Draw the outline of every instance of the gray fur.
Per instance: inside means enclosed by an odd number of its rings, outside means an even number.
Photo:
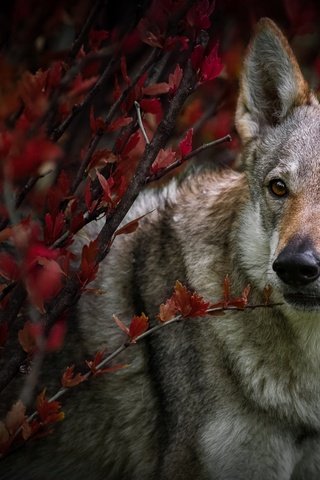
[[[320,251],[320,229],[311,228],[319,217],[318,209],[320,193],[320,108],[311,93],[306,94],[304,83],[281,34],[271,21],[263,20],[245,62],[243,81],[247,99],[254,97],[255,110],[245,105],[242,91],[237,112],[237,124],[245,145],[242,154],[245,172],[206,173],[189,179],[179,187],[173,184],[162,195],[146,193],[130,213],[128,220],[160,206],[144,218],[135,234],[118,237],[110,254],[101,267],[96,285],[105,292],[102,296],[84,295],[78,307],[79,329],[73,333],[73,351],[58,355],[62,370],[80,351],[89,356],[104,347],[111,351],[123,342],[123,335],[111,320],[114,312],[125,322],[141,310],[154,319],[160,305],[171,293],[174,283],[178,279],[211,301],[220,300],[224,275],[230,274],[234,294],[238,295],[249,282],[252,288],[251,303],[261,303],[264,286],[268,283],[273,287],[272,301],[284,303],[277,307],[228,313],[221,317],[189,320],[167,327],[144,343],[126,351],[118,363],[130,363],[127,368],[91,381],[74,390],[65,403],[66,419],[50,437],[34,441],[0,463],[0,477],[4,480],[55,480],[59,478],[103,480],[153,480],[237,480],[315,480],[320,478],[320,309],[297,309],[283,299],[286,288],[271,269],[282,238],[283,219],[288,215],[288,200],[271,198],[267,185],[270,178],[284,178],[293,197],[303,199],[303,207],[293,214],[304,235],[310,235]],[[265,112],[266,98],[262,73],[272,69],[276,84],[286,81],[286,94],[280,94],[274,110],[259,118],[255,111]],[[320,284],[318,280],[305,290],[320,296]],[[79,243],[92,236],[97,225],[85,231]],[[51,363],[46,369],[50,378],[58,377]],[[304,104],[291,100],[305,96]]]

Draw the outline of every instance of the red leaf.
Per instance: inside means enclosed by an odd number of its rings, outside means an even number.
[[[8,240],[9,240],[12,235],[12,227],[7,227],[0,231],[0,242],[4,242]],[[3,207],[3,209],[1,213],[5,216],[6,216],[6,211],[4,207],[0,205],[0,211]]]
[[[104,202],[112,204],[111,191],[111,187],[113,186],[114,182],[112,178],[107,179],[97,170],[96,169],[96,174],[103,191],[103,200]]]
[[[207,310],[211,302],[206,302],[203,298],[196,293],[192,293],[183,285],[177,280],[175,287],[174,293],[172,297],[175,303],[178,310],[182,316],[186,317],[190,317],[203,316],[207,314]]]
[[[84,245],[82,251],[82,255],[80,267],[79,279],[83,287],[88,283],[95,279],[99,266],[96,262],[97,260],[98,248],[98,244],[97,240],[89,242],[89,245]]]
[[[189,315],[193,317],[203,316],[207,315],[207,311],[210,305],[210,302],[204,300],[203,297],[194,292],[193,294],[192,292],[190,299],[191,311]]]
[[[92,360],[86,360],[86,363],[90,370],[93,376],[97,376],[105,373],[109,373],[117,371],[125,367],[125,365],[117,365],[104,368],[99,367],[99,364],[104,360],[105,356],[105,352],[103,351],[98,351],[95,355],[94,359]]]
[[[30,247],[30,245],[38,245],[39,240],[40,236],[40,227],[38,223],[31,221],[30,217],[26,217],[22,219],[20,223],[12,227],[12,239],[14,244],[17,249],[24,253],[27,251],[27,256],[29,251],[33,250],[33,247]],[[50,250],[46,247],[42,247],[48,250]],[[55,251],[51,250],[52,254]]]
[[[22,424],[27,416],[25,416],[26,408],[25,406],[20,399],[11,407],[10,411],[7,414],[5,420],[5,424],[8,431],[12,436],[16,431]]]
[[[157,24],[151,22],[146,18],[142,18],[139,23],[137,27],[141,40],[145,43],[153,47],[162,48],[164,39]]]
[[[101,43],[105,40],[109,38],[110,34],[108,31],[104,30],[91,30],[89,34],[89,46],[92,51],[96,51],[100,49]]]
[[[157,98],[153,98],[149,99],[142,99],[140,103],[141,108],[144,112],[149,113],[156,114],[154,115],[162,114],[162,106],[160,100]]]
[[[122,116],[112,122],[107,126],[107,130],[108,132],[112,132],[120,129],[121,128],[126,126],[132,122],[132,117],[130,117]]]
[[[160,149],[160,150],[156,158],[156,159],[152,165],[150,170],[152,175],[156,173],[160,170],[165,168],[173,163],[176,159],[176,152],[173,151],[171,147],[167,148],[169,149],[163,150],[165,149]]]
[[[37,349],[37,343],[36,339],[35,330],[32,325],[30,321],[26,321],[22,329],[18,331],[18,336],[19,342],[21,346],[25,352],[32,355]],[[39,330],[41,330],[40,335],[42,334],[42,329]],[[41,327],[41,325],[38,326]]]
[[[56,321],[56,322],[52,327],[48,336],[46,344],[46,351],[49,352],[55,351],[59,350],[62,347],[67,329],[67,324],[65,319],[63,317],[63,319]]]
[[[170,320],[175,317],[178,311],[177,308],[174,298],[170,297],[165,303],[160,305],[158,318],[159,317],[160,321],[165,322],[169,321]]]
[[[107,127],[102,117],[95,117],[94,115],[94,111],[93,106],[91,106],[90,113],[90,127],[93,134],[95,134],[99,131],[104,131],[108,128]]]
[[[103,168],[106,164],[110,163],[114,163],[118,161],[118,156],[114,154],[111,150],[106,149],[103,149],[96,151],[92,157],[90,163],[88,167],[88,171],[94,168]]]
[[[273,287],[269,284],[265,286],[263,291],[264,303],[267,305],[269,305],[271,300],[272,288]]]
[[[115,236],[117,236],[121,234],[127,234],[132,233],[137,229],[139,225],[139,221],[147,215],[151,213],[152,213],[153,210],[129,222],[120,228],[115,232]]]
[[[130,336],[129,329],[116,315],[113,315],[113,318],[119,328],[128,336]]]
[[[18,280],[21,274],[20,268],[17,264],[13,257],[7,253],[1,251],[0,256],[0,274],[6,279],[10,281],[14,281]]]
[[[96,208],[98,204],[98,200],[94,200],[92,199],[91,186],[92,181],[89,179],[88,180],[85,187],[85,201],[86,207],[89,213],[93,213]]]
[[[47,245],[52,245],[61,235],[63,231],[65,224],[65,216],[63,212],[59,212],[56,216],[51,215],[50,213],[46,213],[45,217],[44,234],[44,240]]]
[[[70,230],[73,234],[74,233],[81,229],[84,224],[84,217],[82,213],[83,212],[78,212],[78,213],[72,216],[70,223]],[[63,270],[66,274],[66,270],[63,269]]]
[[[127,69],[126,58],[125,56],[121,56],[121,63],[120,61],[121,72],[124,80],[128,87],[129,85],[130,87],[131,82],[130,78],[127,73]]]
[[[192,151],[192,144],[193,130],[192,128],[187,131],[185,136],[181,142],[179,143],[179,147],[182,159]]]
[[[97,77],[92,77],[87,79],[83,79],[81,75],[82,74],[78,74],[73,83],[72,86],[67,95],[69,99],[73,100],[78,97],[86,93],[89,89],[95,85],[97,81]]]
[[[223,291],[224,303],[226,307],[229,303],[230,298],[231,294],[230,292],[231,290],[231,284],[230,279],[228,275],[226,275],[224,279],[223,287]]]
[[[198,71],[201,65],[204,54],[205,49],[204,48],[202,45],[196,45],[193,50],[193,51],[191,55],[191,62],[192,66],[195,71]]]
[[[0,132],[0,154],[1,158],[5,158],[8,154],[10,150],[12,145],[13,137],[12,133],[7,131],[3,131],[5,132]]]
[[[137,83],[134,88],[130,90],[127,99],[122,103],[121,107],[124,112],[126,112],[130,111],[134,103],[134,101],[140,101],[142,94],[143,87],[145,83],[148,76],[147,72],[145,72],[139,79]]]
[[[169,83],[168,81],[169,87],[169,91],[171,95],[174,95],[178,88],[182,79],[183,75],[183,71],[180,66],[181,65],[177,64],[173,73],[169,74]]]
[[[214,9],[215,1],[210,2],[207,0],[197,0],[188,11],[186,17],[187,21],[191,27],[194,27],[198,29],[208,29],[211,25],[210,16]]]
[[[170,51],[179,46],[181,51],[187,50],[189,47],[189,43],[190,41],[188,37],[184,36],[176,36],[172,37],[170,36],[166,38],[164,45],[164,50],[166,51]]]
[[[41,243],[34,243],[32,244],[31,244],[27,251],[26,258],[26,266],[30,269],[42,259],[56,259],[59,255],[59,250],[57,249],[53,249],[49,248],[43,244]],[[34,241],[37,239],[33,239]]]
[[[248,287],[245,287],[240,297],[232,298],[227,305],[235,307],[242,310],[247,306],[248,302],[248,296],[250,292],[250,285],[246,286]]]
[[[39,257],[36,262],[28,270],[25,283],[30,298],[32,302],[40,311],[44,313],[44,302],[54,297],[62,289],[62,277],[64,274],[59,264],[54,260],[48,259],[44,257]]]
[[[142,93],[145,95],[153,96],[168,93],[170,89],[170,88],[169,84],[165,82],[161,82],[159,83],[158,83],[142,88]]]
[[[95,376],[98,374],[99,370],[98,365],[104,360],[105,356],[105,351],[98,351],[95,355],[93,359],[94,360],[86,360],[86,363],[90,370],[93,376]]]
[[[61,81],[63,65],[61,61],[56,61],[58,62],[54,62],[48,70],[47,77],[47,87],[51,89],[58,87]]]
[[[83,382],[87,380],[87,377],[78,372],[75,375],[74,370],[75,366],[73,365],[69,367],[67,367],[62,376],[61,381],[62,387],[66,388],[70,388],[78,385]]]
[[[115,75],[114,80],[114,88],[112,94],[113,101],[116,102],[120,97],[122,92],[118,79],[117,75]]]
[[[129,155],[131,152],[137,145],[141,137],[140,131],[136,131],[138,132],[134,132],[129,138],[122,151],[122,156],[124,157],[129,156]]]
[[[42,163],[55,161],[62,155],[62,151],[59,146],[47,139],[37,137],[39,138],[32,138],[26,142],[23,149],[19,154],[11,156],[6,167],[6,172],[11,180],[19,180],[29,175],[35,174]]]
[[[187,288],[178,281],[177,281],[175,285],[174,293],[172,297],[176,305],[177,309],[182,315],[183,316],[189,316],[189,315],[191,311],[191,303],[190,305],[191,292],[189,292]]]
[[[22,437],[25,441],[29,438],[30,438],[33,433],[34,433],[34,429],[32,429],[32,427],[29,422],[25,421],[24,421],[21,427],[22,429]]]
[[[60,402],[56,401],[49,402],[45,394],[45,389],[37,396],[36,403],[36,408],[40,418],[41,422],[46,425],[55,423],[64,419],[64,413],[60,411],[61,407]]]
[[[34,74],[29,73],[31,72],[26,71],[23,73],[21,81],[19,83],[18,89],[19,95],[23,102],[24,106],[24,115],[21,116],[17,124],[21,128],[24,122],[26,127],[26,121],[33,121],[41,116],[47,110],[48,102],[46,89],[47,79],[47,72],[39,70]]]
[[[134,343],[138,337],[148,330],[149,326],[149,321],[147,316],[143,313],[139,316],[134,316],[131,321],[130,325],[129,330],[130,341]]]
[[[51,213],[54,216],[58,214],[60,210],[61,202],[63,201],[70,190],[71,184],[69,177],[64,170],[59,175],[58,180],[49,190],[47,196],[47,211]]]
[[[218,44],[215,44],[208,55],[204,59],[201,66],[200,71],[200,75],[199,82],[200,84],[214,79],[219,75],[223,67],[220,57],[218,57]]]

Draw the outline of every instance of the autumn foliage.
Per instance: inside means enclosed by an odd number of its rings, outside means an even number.
[[[31,438],[50,433],[52,425],[64,419],[64,414],[61,410],[61,404],[56,400],[66,393],[68,389],[76,387],[90,378],[105,374],[109,374],[123,368],[127,368],[127,365],[117,364],[109,365],[113,358],[127,348],[136,344],[152,333],[168,324],[192,318],[216,315],[223,315],[225,310],[234,309],[257,308],[248,304],[248,296],[250,288],[246,287],[239,298],[233,298],[230,293],[230,280],[226,277],[223,288],[223,300],[213,304],[204,299],[196,293],[189,290],[177,280],[172,296],[165,303],[160,305],[157,324],[151,327],[148,317],[144,314],[133,316],[128,326],[115,315],[114,321],[124,335],[124,342],[117,350],[108,355],[103,351],[97,352],[93,358],[85,361],[88,370],[84,373],[75,370],[75,365],[67,366],[61,377],[61,388],[53,397],[47,398],[45,389],[37,396],[35,404],[36,408],[32,415],[26,417],[26,408],[20,400],[11,408],[3,422],[0,422],[0,454],[5,455],[13,445],[16,446]],[[27,335],[25,339],[20,340],[26,345],[31,341]],[[33,349],[28,352],[33,354]]]
[[[0,392],[8,385],[24,364],[29,370],[32,359],[62,349],[69,324],[69,311],[82,294],[97,294],[91,286],[97,275],[100,263],[108,253],[116,236],[134,233],[141,217],[119,227],[127,212],[141,190],[156,180],[166,181],[168,175],[206,147],[230,140],[232,100],[232,89],[238,77],[242,45],[221,52],[219,40],[222,10],[213,0],[154,0],[139,8],[127,1],[128,20],[121,19],[102,2],[76,2],[50,1],[44,10],[39,2],[16,0],[10,8],[0,59],[1,82],[0,123],[0,357]],[[110,363],[110,353],[100,351],[91,359],[84,359],[85,373],[70,364],[61,375],[61,389],[51,397],[44,390],[36,394],[33,413],[29,414],[21,400],[17,401],[0,424],[0,451],[3,455],[29,438],[49,433],[55,423],[63,419],[59,398],[91,377],[112,373],[127,366]],[[120,350],[132,347],[156,329],[183,319],[220,314],[226,309],[248,308],[248,288],[237,298],[233,298],[226,278],[221,302],[213,305],[177,281],[170,298],[160,306],[156,325],[141,311],[128,324],[115,316],[114,321],[123,332],[124,340]],[[91,238],[77,255],[73,249],[74,237],[84,226],[98,218],[103,220],[103,227],[96,238]],[[290,18],[292,27],[301,29],[299,12],[294,9]],[[237,146],[236,137],[231,144],[226,163],[232,163]],[[313,64],[319,72],[320,62],[316,59]],[[71,39],[68,28],[71,23],[73,27]],[[206,109],[208,94],[210,106]]]

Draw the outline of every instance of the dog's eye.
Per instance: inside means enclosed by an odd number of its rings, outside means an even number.
[[[269,189],[272,194],[278,197],[283,197],[287,195],[288,194],[288,190],[285,183],[280,179],[274,179],[269,182]]]

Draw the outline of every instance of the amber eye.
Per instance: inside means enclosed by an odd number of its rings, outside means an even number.
[[[288,194],[288,190],[284,182],[280,179],[274,179],[269,182],[269,189],[271,193],[277,197],[283,197],[287,195]]]

